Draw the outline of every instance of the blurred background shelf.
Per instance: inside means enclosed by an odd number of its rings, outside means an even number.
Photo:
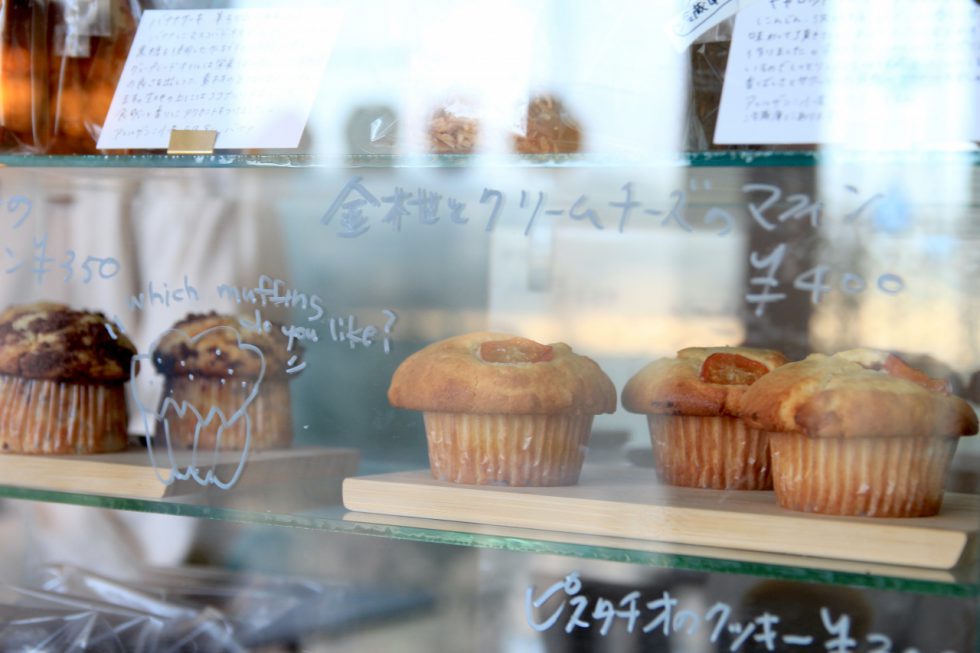
[[[919,151],[855,151],[826,149],[817,151],[767,150],[732,150],[649,155],[551,154],[498,155],[494,154],[382,154],[326,155],[288,153],[218,153],[210,155],[127,154],[95,155],[48,155],[0,154],[0,165],[8,167],[113,168],[319,168],[333,169],[354,168],[555,168],[658,167],[814,167],[832,162],[865,165],[908,162],[920,164],[926,162],[942,165],[965,165],[980,166],[980,150],[964,151],[923,150]]]

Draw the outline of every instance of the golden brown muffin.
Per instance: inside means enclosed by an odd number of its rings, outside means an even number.
[[[269,449],[289,446],[293,437],[286,360],[299,351],[287,351],[287,340],[277,324],[267,334],[241,328],[238,318],[212,313],[204,315],[192,314],[172,327],[158,342],[153,353],[153,364],[167,378],[159,414],[166,424],[172,446],[205,450]],[[208,413],[216,408],[221,412],[207,423]],[[219,444],[218,430],[224,424]]]
[[[0,316],[0,451],[45,454],[83,454],[115,451],[125,448],[127,423],[124,384],[130,377],[130,361],[137,351],[129,339],[110,326],[103,314],[74,310],[62,304],[38,303],[8,308]]]
[[[501,484],[515,486],[571,485],[577,483],[594,415],[616,410],[616,393],[611,381],[593,360],[575,353],[564,342],[544,345],[528,339],[499,333],[481,332],[454,337],[433,344],[407,358],[395,372],[387,397],[393,406],[424,411],[431,469],[435,479],[468,484]]]
[[[567,110],[559,99],[549,95],[540,95],[532,98],[528,103],[526,115],[520,133],[514,136],[514,148],[518,153],[529,154],[577,153],[581,146],[581,130],[578,123]]]
[[[959,436],[977,433],[977,416],[965,401],[950,395],[947,384],[910,367],[895,355],[875,350],[856,349],[829,356],[815,353],[802,361],[784,366],[749,388],[741,399],[740,412],[748,424],[775,432],[771,437],[775,491],[781,505],[790,509],[834,514],[891,517],[908,517],[934,515],[941,507],[945,475]]]
[[[676,358],[658,360],[648,365],[630,379],[622,391],[622,403],[627,410],[647,415],[658,474],[663,481],[672,485],[718,489],[760,490],[771,489],[767,431],[747,427],[735,414],[739,398],[752,383],[787,361],[782,354],[772,350],[739,347],[697,348],[680,349]]]

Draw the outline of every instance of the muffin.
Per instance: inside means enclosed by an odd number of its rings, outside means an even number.
[[[915,517],[936,514],[941,506],[945,476],[960,436],[977,433],[977,416],[965,401],[950,395],[947,382],[931,378],[889,353],[858,348],[830,356],[815,354],[766,375],[744,393],[738,412],[750,425],[775,432],[770,437],[775,492],[780,505],[793,510],[833,514],[884,517]]]
[[[623,389],[622,402],[626,410],[647,415],[658,475],[666,484],[690,487],[732,490],[771,490],[768,444],[768,432],[749,427],[736,417],[736,407],[741,394],[757,380],[787,362],[778,351],[742,347],[696,348],[681,349],[675,358],[665,358],[649,364],[632,377]]]
[[[392,406],[423,411],[432,475],[439,480],[465,484],[524,486],[575,485],[578,481],[594,415],[616,410],[616,394],[612,382],[593,360],[575,353],[564,342],[544,345],[528,339],[499,333],[479,332],[450,338],[433,344],[408,357],[395,372],[387,395]]]
[[[127,421],[124,384],[130,379],[130,362],[137,351],[128,338],[111,327],[101,313],[74,310],[64,305],[48,303],[10,307],[0,315],[0,451],[31,454],[91,454],[123,450],[127,443]]]
[[[513,142],[514,148],[518,153],[532,154],[575,153],[580,151],[581,143],[581,128],[558,98],[548,95],[539,95],[530,99],[519,133],[514,135]]]
[[[287,351],[287,340],[276,325],[268,333],[242,329],[236,317],[211,313],[204,315],[190,315],[167,331],[156,344],[152,356],[154,366],[166,379],[158,416],[169,435],[169,444],[174,447],[213,450],[271,449],[290,446],[293,435],[287,374],[287,359],[296,353]]]

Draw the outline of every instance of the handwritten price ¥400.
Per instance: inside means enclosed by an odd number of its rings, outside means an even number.
[[[749,260],[752,270],[758,274],[748,279],[752,291],[745,295],[746,302],[755,306],[755,315],[760,317],[764,314],[766,305],[786,299],[786,293],[777,291],[781,284],[777,275],[787,253],[787,244],[781,243],[767,253],[752,251]],[[797,275],[794,279],[792,285],[797,290],[809,292],[811,303],[819,304],[824,296],[837,289],[849,295],[856,295],[865,291],[869,285],[867,280],[859,274],[848,271],[836,275],[828,265],[817,265]],[[900,276],[890,273],[884,273],[877,276],[873,283],[880,292],[891,295],[901,292],[905,287],[905,282]]]

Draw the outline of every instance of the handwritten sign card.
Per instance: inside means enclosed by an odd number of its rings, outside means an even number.
[[[780,144],[834,142],[898,149],[917,143],[938,144],[980,139],[980,8],[969,0],[930,1],[896,0],[885,5],[847,0],[766,0],[745,7],[737,14],[714,142],[721,144]]]
[[[341,11],[329,8],[150,11],[144,12],[98,143],[99,149],[166,149],[172,129],[217,130],[216,149],[297,147],[304,129],[341,22]]]

